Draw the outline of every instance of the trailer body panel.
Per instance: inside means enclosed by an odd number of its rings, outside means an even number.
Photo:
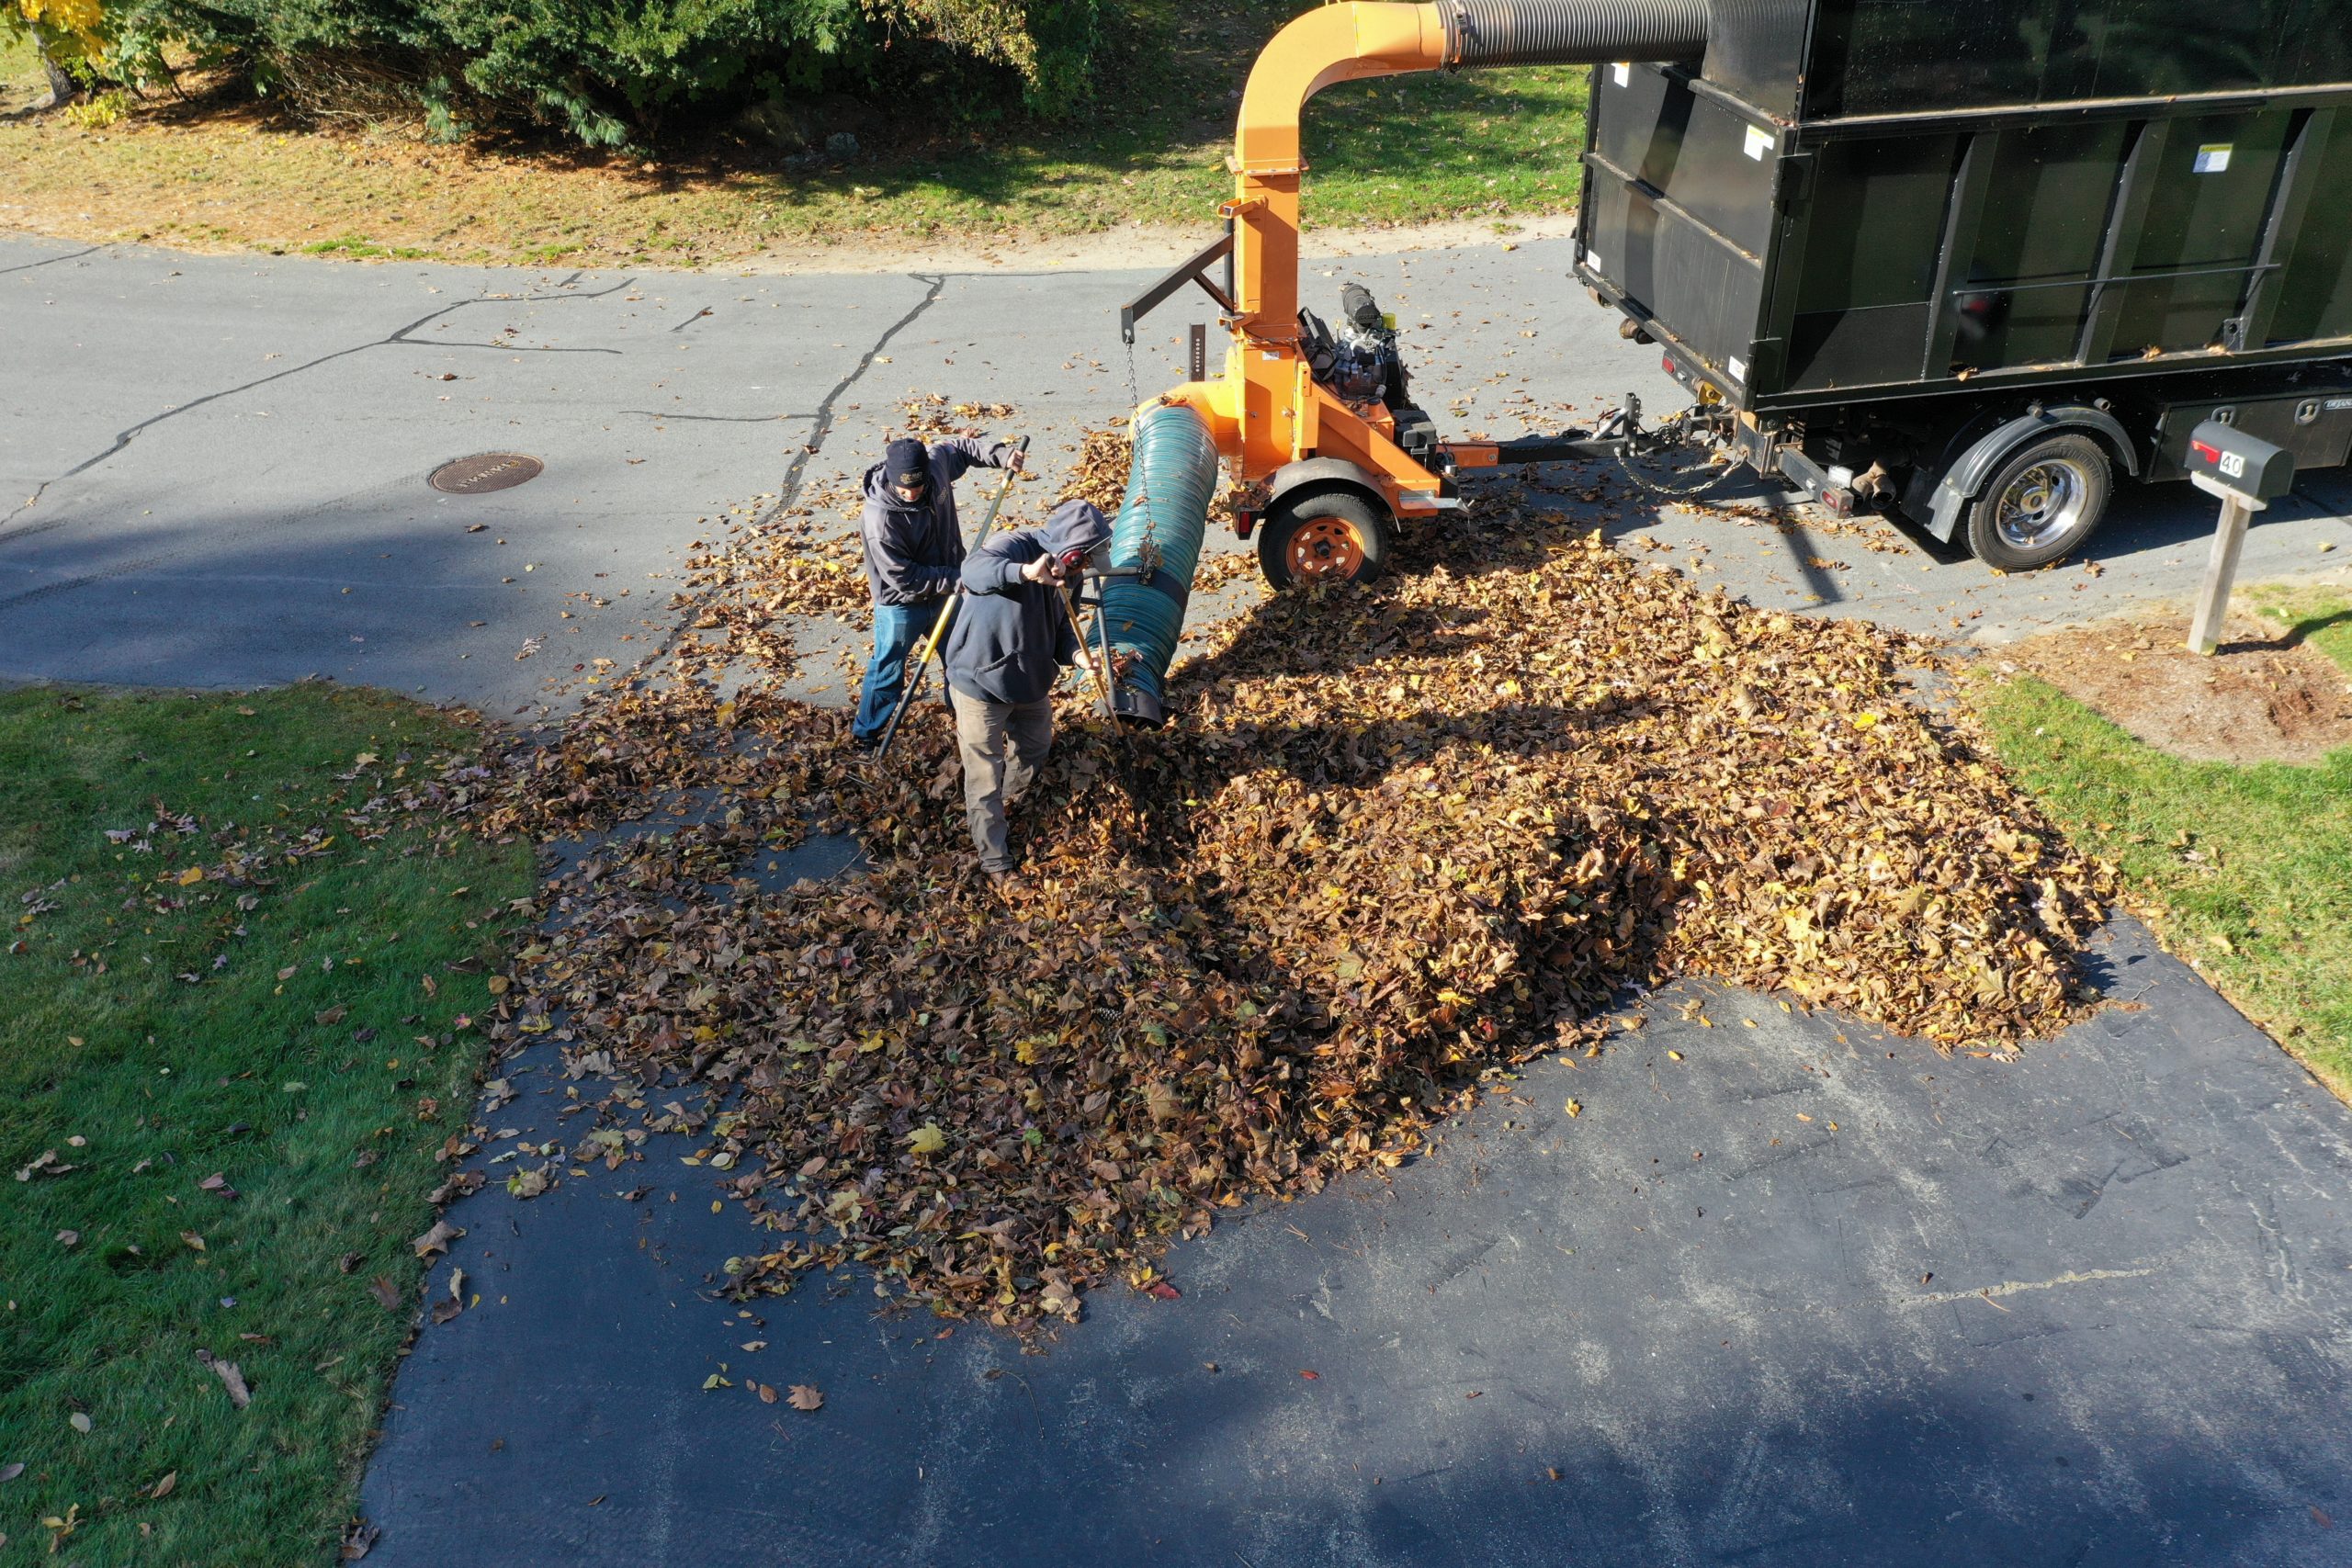
[[[1594,70],[1577,274],[1693,364],[1732,406],[1758,415],[1887,400],[2159,377],[2229,364],[2288,364],[2352,353],[2352,0],[2294,0],[2222,17],[2183,0],[2109,0],[2095,14],[2060,0],[1988,0],[1961,7],[1891,0],[1737,0],[1718,7],[1702,66],[1607,64]]]

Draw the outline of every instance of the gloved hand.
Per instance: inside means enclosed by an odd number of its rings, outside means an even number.
[[[1067,579],[1058,559],[1047,554],[1024,565],[1021,570],[1022,579],[1030,582],[1060,586]]]

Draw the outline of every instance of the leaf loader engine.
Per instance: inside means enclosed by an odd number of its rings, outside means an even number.
[[[1437,445],[1436,426],[1429,415],[1410,402],[1408,391],[1409,377],[1397,349],[1395,316],[1382,310],[1373,295],[1363,285],[1350,282],[1340,288],[1340,325],[1336,333],[1310,309],[1299,310],[1302,343],[1314,380],[1347,403],[1362,409],[1376,403],[1387,409],[1395,421],[1397,445],[1424,466],[1431,463]]]

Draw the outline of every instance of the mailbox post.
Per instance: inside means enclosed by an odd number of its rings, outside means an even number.
[[[2215,653],[2251,513],[2267,508],[2268,501],[2290,491],[2294,479],[2294,457],[2286,450],[2217,422],[2206,421],[2192,432],[2185,466],[2194,485],[2222,499],[2221,516],[2187,645],[2203,656]]]

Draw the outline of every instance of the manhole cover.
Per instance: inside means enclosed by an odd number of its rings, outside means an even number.
[[[433,471],[429,481],[435,489],[456,494],[478,494],[514,487],[538,476],[545,467],[540,460],[526,455],[507,453],[488,453],[456,459]]]

